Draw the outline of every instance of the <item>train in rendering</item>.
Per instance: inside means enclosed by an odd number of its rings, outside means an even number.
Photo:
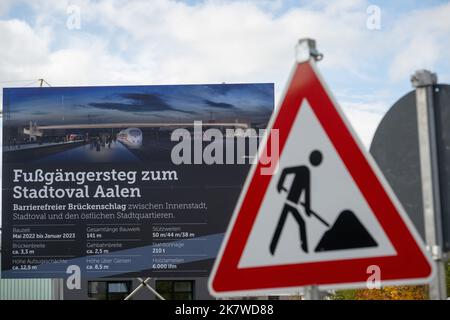
[[[137,128],[127,128],[127,129],[120,131],[117,135],[117,140],[122,143],[129,148],[133,149],[137,149],[141,147],[143,139],[143,135],[141,130]]]
[[[67,141],[73,142],[76,141],[80,141],[85,140],[85,136],[80,134],[71,134],[67,136]]]

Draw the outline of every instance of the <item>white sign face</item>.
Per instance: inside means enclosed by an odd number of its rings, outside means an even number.
[[[279,161],[279,170],[272,178],[239,264],[239,268],[292,264],[307,262],[329,261],[364,257],[387,256],[396,254],[395,250],[335,149],[307,101],[305,99],[301,106]],[[273,238],[284,213],[285,218],[278,240]],[[320,163],[312,164],[310,159],[316,154],[320,159]],[[310,209],[314,214],[307,214],[308,200]]]

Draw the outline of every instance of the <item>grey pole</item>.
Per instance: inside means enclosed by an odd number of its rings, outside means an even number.
[[[155,295],[158,299],[162,300],[166,300],[155,290],[147,283],[152,279],[149,277],[145,279],[145,280],[141,278],[137,278],[140,282],[140,284],[123,300],[128,300],[130,299],[139,291],[143,288],[145,287],[146,288]]]
[[[53,279],[51,280],[53,287],[53,299],[56,300],[64,300],[64,279]]]
[[[145,286],[143,282],[141,282],[129,295],[124,298],[124,300],[128,300],[132,298],[137,292],[141,290],[141,288]]]
[[[442,221],[439,182],[439,174],[437,152],[434,101],[433,97],[434,93],[434,86],[437,82],[437,75],[426,70],[418,70],[411,78],[412,85],[416,88],[416,102],[418,129],[420,163],[422,186],[423,205],[425,232],[427,247],[436,265],[436,274],[429,286],[429,298],[432,300],[441,300],[446,299],[445,258],[443,251],[443,246]]]
[[[323,54],[318,51],[316,47],[316,42],[314,39],[306,38],[301,38],[303,39],[299,39],[295,49],[295,58],[297,63],[299,63],[307,61],[311,58],[315,61],[321,61],[323,58]]]
[[[321,61],[323,58],[323,54],[318,51],[316,47],[316,40],[308,38],[299,39],[299,40],[295,49],[295,54],[296,54],[295,58],[297,63],[300,63],[308,61],[311,59],[315,62]],[[304,300],[320,300],[320,291],[317,285],[314,285],[304,287]]]

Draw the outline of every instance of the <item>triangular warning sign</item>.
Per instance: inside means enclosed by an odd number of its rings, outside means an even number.
[[[244,187],[210,277],[209,286],[212,294],[218,296],[253,293],[267,293],[310,285],[316,285],[328,288],[365,286],[376,266],[381,284],[424,283],[433,276],[433,265],[418,234],[371,157],[367,154],[319,75],[313,61],[307,61],[296,65],[282,103],[273,116],[266,142],[261,148],[261,154],[270,154],[269,150],[275,150],[273,135],[278,135],[279,158],[271,161],[277,161],[277,171],[267,175],[263,161],[254,164]]]

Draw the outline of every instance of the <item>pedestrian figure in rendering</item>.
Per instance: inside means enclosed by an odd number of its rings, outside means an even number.
[[[302,205],[307,217],[313,215],[323,222],[324,222],[320,217],[311,210],[311,191],[310,170],[307,165],[303,165],[299,166],[285,168],[282,172],[277,187],[278,192],[287,191],[287,197],[283,208],[270,245],[270,251],[272,255],[274,254],[280,237],[287,218],[290,212],[295,219],[299,227],[299,232],[301,248],[305,253],[308,253],[308,248],[306,226],[305,221],[300,213],[298,209],[298,205]],[[321,164],[322,160],[322,154],[320,151],[316,150],[311,152],[309,157],[309,161],[312,166],[317,166]],[[289,191],[284,186],[284,182],[287,175],[294,174],[293,181]],[[301,197],[303,194],[304,202],[301,202]]]
[[[99,152],[100,152],[101,148],[101,142],[100,137],[97,136],[96,139],[96,144],[95,142],[96,146],[96,151]]]

